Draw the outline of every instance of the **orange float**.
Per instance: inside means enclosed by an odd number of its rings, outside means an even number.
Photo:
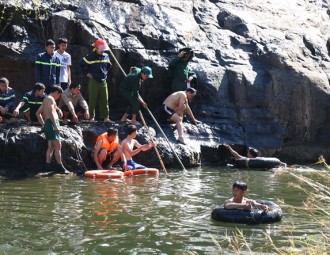
[[[159,170],[155,168],[147,168],[143,169],[138,169],[130,170],[123,172],[124,176],[129,177],[127,176],[142,175],[157,175],[159,174]]]
[[[97,178],[110,179],[115,179],[122,178],[123,176],[123,172],[116,170],[89,170],[84,173],[84,176],[88,178],[93,178],[93,179]]]

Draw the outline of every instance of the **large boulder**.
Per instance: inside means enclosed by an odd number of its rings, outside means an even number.
[[[76,0],[70,1],[58,0],[30,2],[10,0],[0,4],[0,8],[4,10],[2,21],[6,21],[0,33],[0,59],[1,75],[6,76],[19,95],[30,89],[33,84],[33,63],[37,53],[43,51],[45,39],[63,36],[69,39],[68,51],[73,56],[72,77],[83,84],[83,92],[86,97],[86,78],[81,76],[78,69],[78,62],[87,53],[91,51],[91,43],[98,37],[102,37],[111,45],[113,66],[109,73],[108,82],[109,86],[111,117],[119,120],[126,103],[120,96],[118,87],[124,76],[121,70],[114,60],[114,56],[126,73],[132,65],[150,65],[153,69],[155,78],[147,82],[141,89],[141,94],[152,110],[156,109],[168,95],[170,83],[166,69],[169,61],[177,55],[179,48],[187,46],[192,47],[196,54],[190,66],[198,75],[198,95],[192,104],[195,113],[198,118],[221,131],[220,135],[235,143],[256,147],[266,155],[278,155],[294,162],[317,157],[320,151],[324,151],[325,157],[330,159],[330,155],[324,147],[330,140],[326,130],[329,126],[330,92],[329,78],[330,58],[329,30],[330,26],[327,1],[300,1],[254,0],[248,1],[230,0],[226,1],[216,0],[207,1],[199,0],[174,1],[170,0],[110,0],[98,1]],[[311,155],[304,159],[292,149],[296,145],[307,148]]]

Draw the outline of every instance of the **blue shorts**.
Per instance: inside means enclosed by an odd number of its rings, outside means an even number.
[[[136,163],[132,160],[127,160],[127,169],[130,170],[139,169],[143,169],[147,168],[147,167],[140,164]],[[123,167],[122,161],[120,164],[121,167]]]

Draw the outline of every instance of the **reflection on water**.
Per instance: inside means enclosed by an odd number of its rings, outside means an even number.
[[[231,184],[238,179],[248,182],[248,196],[255,199],[282,200],[288,205],[301,206],[306,195],[298,190],[293,190],[286,184],[294,179],[286,174],[276,176],[270,172],[254,171],[243,171],[206,167],[193,169],[186,172],[172,171],[167,179],[163,173],[157,178],[145,176],[137,176],[114,181],[85,179],[73,176],[57,176],[49,178],[41,178],[1,181],[0,188],[1,210],[0,254],[165,254],[218,254],[219,250],[212,238],[219,242],[223,250],[232,253],[228,240],[240,230],[251,245],[253,250],[264,253],[276,251],[270,247],[265,247],[265,232],[269,235],[279,247],[285,247],[291,238],[300,238],[306,233],[315,233],[313,221],[292,215],[284,209],[284,216],[281,222],[274,224],[253,226],[237,225],[212,221],[210,215],[212,209],[222,204],[224,200],[231,196]]]

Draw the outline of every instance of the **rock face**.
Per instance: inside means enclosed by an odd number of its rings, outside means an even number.
[[[29,176],[34,175],[45,170],[45,159],[47,148],[47,141],[40,127],[32,126],[26,126],[23,121],[0,126],[0,164],[1,166],[0,175],[11,176]],[[177,144],[174,137],[172,127],[168,126],[162,129],[170,143],[168,143],[161,132],[150,126],[149,131],[156,144],[161,157],[164,164],[170,167],[181,168],[171,148],[171,146],[185,167],[197,166],[201,164],[202,159],[202,155],[206,155],[206,162],[220,161],[224,162],[228,154],[219,152],[218,146],[221,142],[219,129],[202,124],[198,127],[188,124],[184,125],[188,137],[197,137],[200,139],[189,139],[189,144],[185,145]],[[90,169],[96,169],[91,155],[97,136],[105,132],[110,126],[103,123],[82,123],[76,125],[62,126],[61,130],[62,146],[62,160],[65,167],[76,173],[80,173]],[[145,152],[141,152],[133,158],[135,161],[144,165],[161,169],[161,165],[154,149]],[[136,139],[142,144],[151,143],[150,137],[144,127],[138,128],[138,135]],[[126,125],[113,124],[112,127],[118,128],[120,141],[126,137]],[[56,161],[53,157],[53,165]],[[209,134],[213,134],[211,138]]]
[[[330,156],[327,147],[330,141],[328,133],[330,125],[329,117],[330,101],[329,71],[330,65],[330,23],[328,7],[328,1],[315,1],[253,0],[249,1],[229,0],[187,0],[183,1],[161,0],[124,0],[71,1],[61,0],[30,2],[10,0],[0,4],[1,9],[6,9],[0,21],[0,59],[1,75],[6,76],[20,95],[31,88],[34,82],[33,73],[35,56],[44,49],[44,40],[50,38],[56,39],[63,36],[69,39],[68,51],[73,57],[72,75],[73,80],[82,82],[85,90],[86,78],[79,75],[78,61],[91,50],[91,43],[98,37],[105,38],[123,69],[128,72],[130,66],[135,65],[139,66],[148,65],[153,68],[155,78],[147,82],[140,92],[153,112],[169,93],[170,82],[167,76],[166,69],[169,62],[177,53],[178,49],[187,46],[192,47],[196,54],[190,66],[198,75],[198,95],[192,106],[196,116],[214,129],[224,142],[257,147],[265,155],[279,156],[282,160],[298,163],[314,161],[322,152],[327,160]],[[120,97],[118,87],[124,76],[113,60],[113,66],[108,77],[111,117],[117,120],[125,107],[125,102]],[[32,131],[35,137],[40,137],[36,131]],[[207,136],[214,140],[214,133]],[[202,144],[201,148],[206,152],[207,148]]]

